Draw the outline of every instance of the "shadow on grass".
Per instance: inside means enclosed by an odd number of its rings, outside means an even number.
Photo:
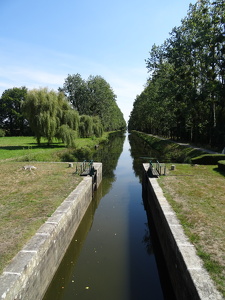
[[[221,170],[217,167],[216,166],[213,170],[218,173],[225,177],[225,171]]]
[[[0,150],[22,150],[43,149],[63,148],[65,148],[65,146],[60,143],[53,143],[50,145],[49,145],[46,143],[44,143],[39,146],[35,143],[27,143],[31,146],[0,146]]]

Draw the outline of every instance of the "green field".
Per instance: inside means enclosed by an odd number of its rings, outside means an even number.
[[[100,139],[95,139],[89,138],[76,140],[77,149],[67,149],[63,144],[56,141],[49,147],[43,142],[39,148],[33,137],[0,137],[0,195],[0,274],[3,269],[44,222],[79,183],[83,178],[76,174],[74,168],[68,168],[68,163],[53,163],[59,162],[69,157],[76,161],[75,153],[83,149],[93,151],[95,145],[107,140],[108,132]],[[23,169],[23,165],[33,164],[37,169],[31,171]]]
[[[66,153],[70,153],[80,149],[86,149],[93,150],[95,145],[107,140],[108,134],[110,133],[104,133],[101,138],[87,138],[83,139],[79,138],[76,139],[76,149],[70,149],[66,148],[64,144],[56,140],[49,146],[43,141],[40,146],[38,146],[34,137],[0,137],[0,161],[4,160],[35,161],[60,161],[64,160],[62,156]]]

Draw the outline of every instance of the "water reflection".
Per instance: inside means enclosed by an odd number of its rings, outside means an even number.
[[[97,162],[102,162],[103,166],[103,172],[104,184],[102,188],[102,196],[103,196],[108,193],[111,188],[112,184],[116,179],[115,174],[114,172],[118,163],[118,160],[123,150],[123,146],[125,138],[125,133],[123,132],[117,132],[119,133],[114,133],[110,134],[108,141],[99,147],[98,150],[93,153],[88,157],[85,159],[89,160],[93,160]]]
[[[170,299],[164,297],[154,253],[147,218],[142,199],[142,188],[139,182],[141,177],[141,168],[131,157],[130,152],[135,160],[146,153],[137,139],[129,136],[130,145],[124,134],[113,136],[105,147],[99,150],[97,155],[90,158],[95,160],[102,161],[104,173],[102,182],[70,246],[48,291],[45,296],[44,300],[61,299],[97,300],[101,299],[114,300],[141,300],[150,299],[159,300]]]
[[[156,160],[156,159],[160,160],[160,153],[157,151],[151,148],[144,140],[140,138],[134,133],[128,135],[130,146],[130,154],[133,159],[133,168],[136,176],[138,176],[141,182],[142,172],[142,163],[147,162],[151,160]]]

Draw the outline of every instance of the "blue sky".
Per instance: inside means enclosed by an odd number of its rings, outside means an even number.
[[[128,120],[136,96],[142,92],[148,76],[145,61],[149,56],[149,52],[153,44],[160,45],[168,38],[172,28],[181,24],[181,19],[186,16],[190,4],[197,1],[185,0],[116,0],[112,1],[92,0],[0,0],[0,95],[8,88],[25,86],[29,89],[43,87],[48,87],[56,90],[62,86],[68,74],[74,74],[79,73],[85,80],[91,75],[100,75],[109,83],[117,96],[117,103],[123,113],[126,120]]]

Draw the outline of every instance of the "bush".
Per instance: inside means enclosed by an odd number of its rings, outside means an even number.
[[[224,171],[225,171],[225,160],[221,160],[219,161],[218,162],[218,166],[219,170]]]
[[[5,131],[2,129],[0,129],[0,137],[4,137],[5,135]]]
[[[218,163],[218,161],[225,160],[225,155],[221,154],[204,154],[206,155],[202,155],[191,159],[191,161],[193,164],[208,165],[217,165]]]

